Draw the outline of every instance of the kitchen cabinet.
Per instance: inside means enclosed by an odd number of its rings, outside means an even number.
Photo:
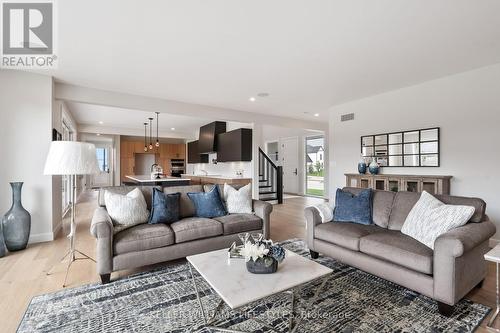
[[[213,122],[201,127],[197,147],[199,153],[212,153],[218,151],[218,135],[226,132],[226,122],[218,121]]]
[[[196,164],[197,163],[208,163],[208,154],[200,154],[199,151],[198,146],[199,142],[198,140],[196,141],[190,142],[187,144],[188,148],[188,163]]]
[[[217,161],[220,162],[251,161],[252,159],[252,129],[245,128],[242,128],[224,133],[218,135],[218,142]]]

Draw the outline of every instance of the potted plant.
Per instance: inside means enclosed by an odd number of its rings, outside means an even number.
[[[275,273],[278,268],[278,263],[281,263],[285,257],[285,251],[283,247],[279,245],[273,244],[273,242],[269,240],[265,240],[254,243],[250,242],[245,242],[244,247],[240,250],[240,254],[245,258],[247,270],[251,273],[258,274],[266,274]]]

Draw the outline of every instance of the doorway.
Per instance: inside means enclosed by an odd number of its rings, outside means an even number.
[[[280,139],[280,156],[281,164],[283,168],[283,180],[284,192],[288,193],[299,194],[299,150],[298,137],[291,137],[293,138]]]
[[[325,193],[324,173],[325,163],[324,159],[325,153],[325,143],[324,136],[313,136],[311,137],[306,137],[305,144],[306,175],[306,195],[321,197],[324,197]]]
[[[112,177],[112,173],[110,172],[111,166],[111,156],[112,146],[103,144],[96,144],[96,155],[98,163],[99,169],[99,173],[95,175],[92,175],[91,180],[91,187],[94,188],[112,186],[113,182]]]

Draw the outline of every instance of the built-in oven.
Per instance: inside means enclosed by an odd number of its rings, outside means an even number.
[[[171,159],[170,162],[171,176],[176,177],[181,177],[181,175],[185,173],[185,160],[183,159]]]

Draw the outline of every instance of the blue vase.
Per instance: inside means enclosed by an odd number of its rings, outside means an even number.
[[[374,159],[370,164],[369,167],[369,172],[373,175],[377,175],[379,172],[380,168],[378,164]]]
[[[30,234],[31,224],[31,217],[28,211],[25,210],[21,202],[21,193],[23,182],[13,182],[9,184],[12,186],[12,194],[13,202],[11,208],[3,217],[2,222],[3,235],[6,247],[10,252],[21,250],[26,248]]]
[[[364,162],[359,162],[358,165],[358,172],[361,174],[365,174],[367,170],[367,164]]]

